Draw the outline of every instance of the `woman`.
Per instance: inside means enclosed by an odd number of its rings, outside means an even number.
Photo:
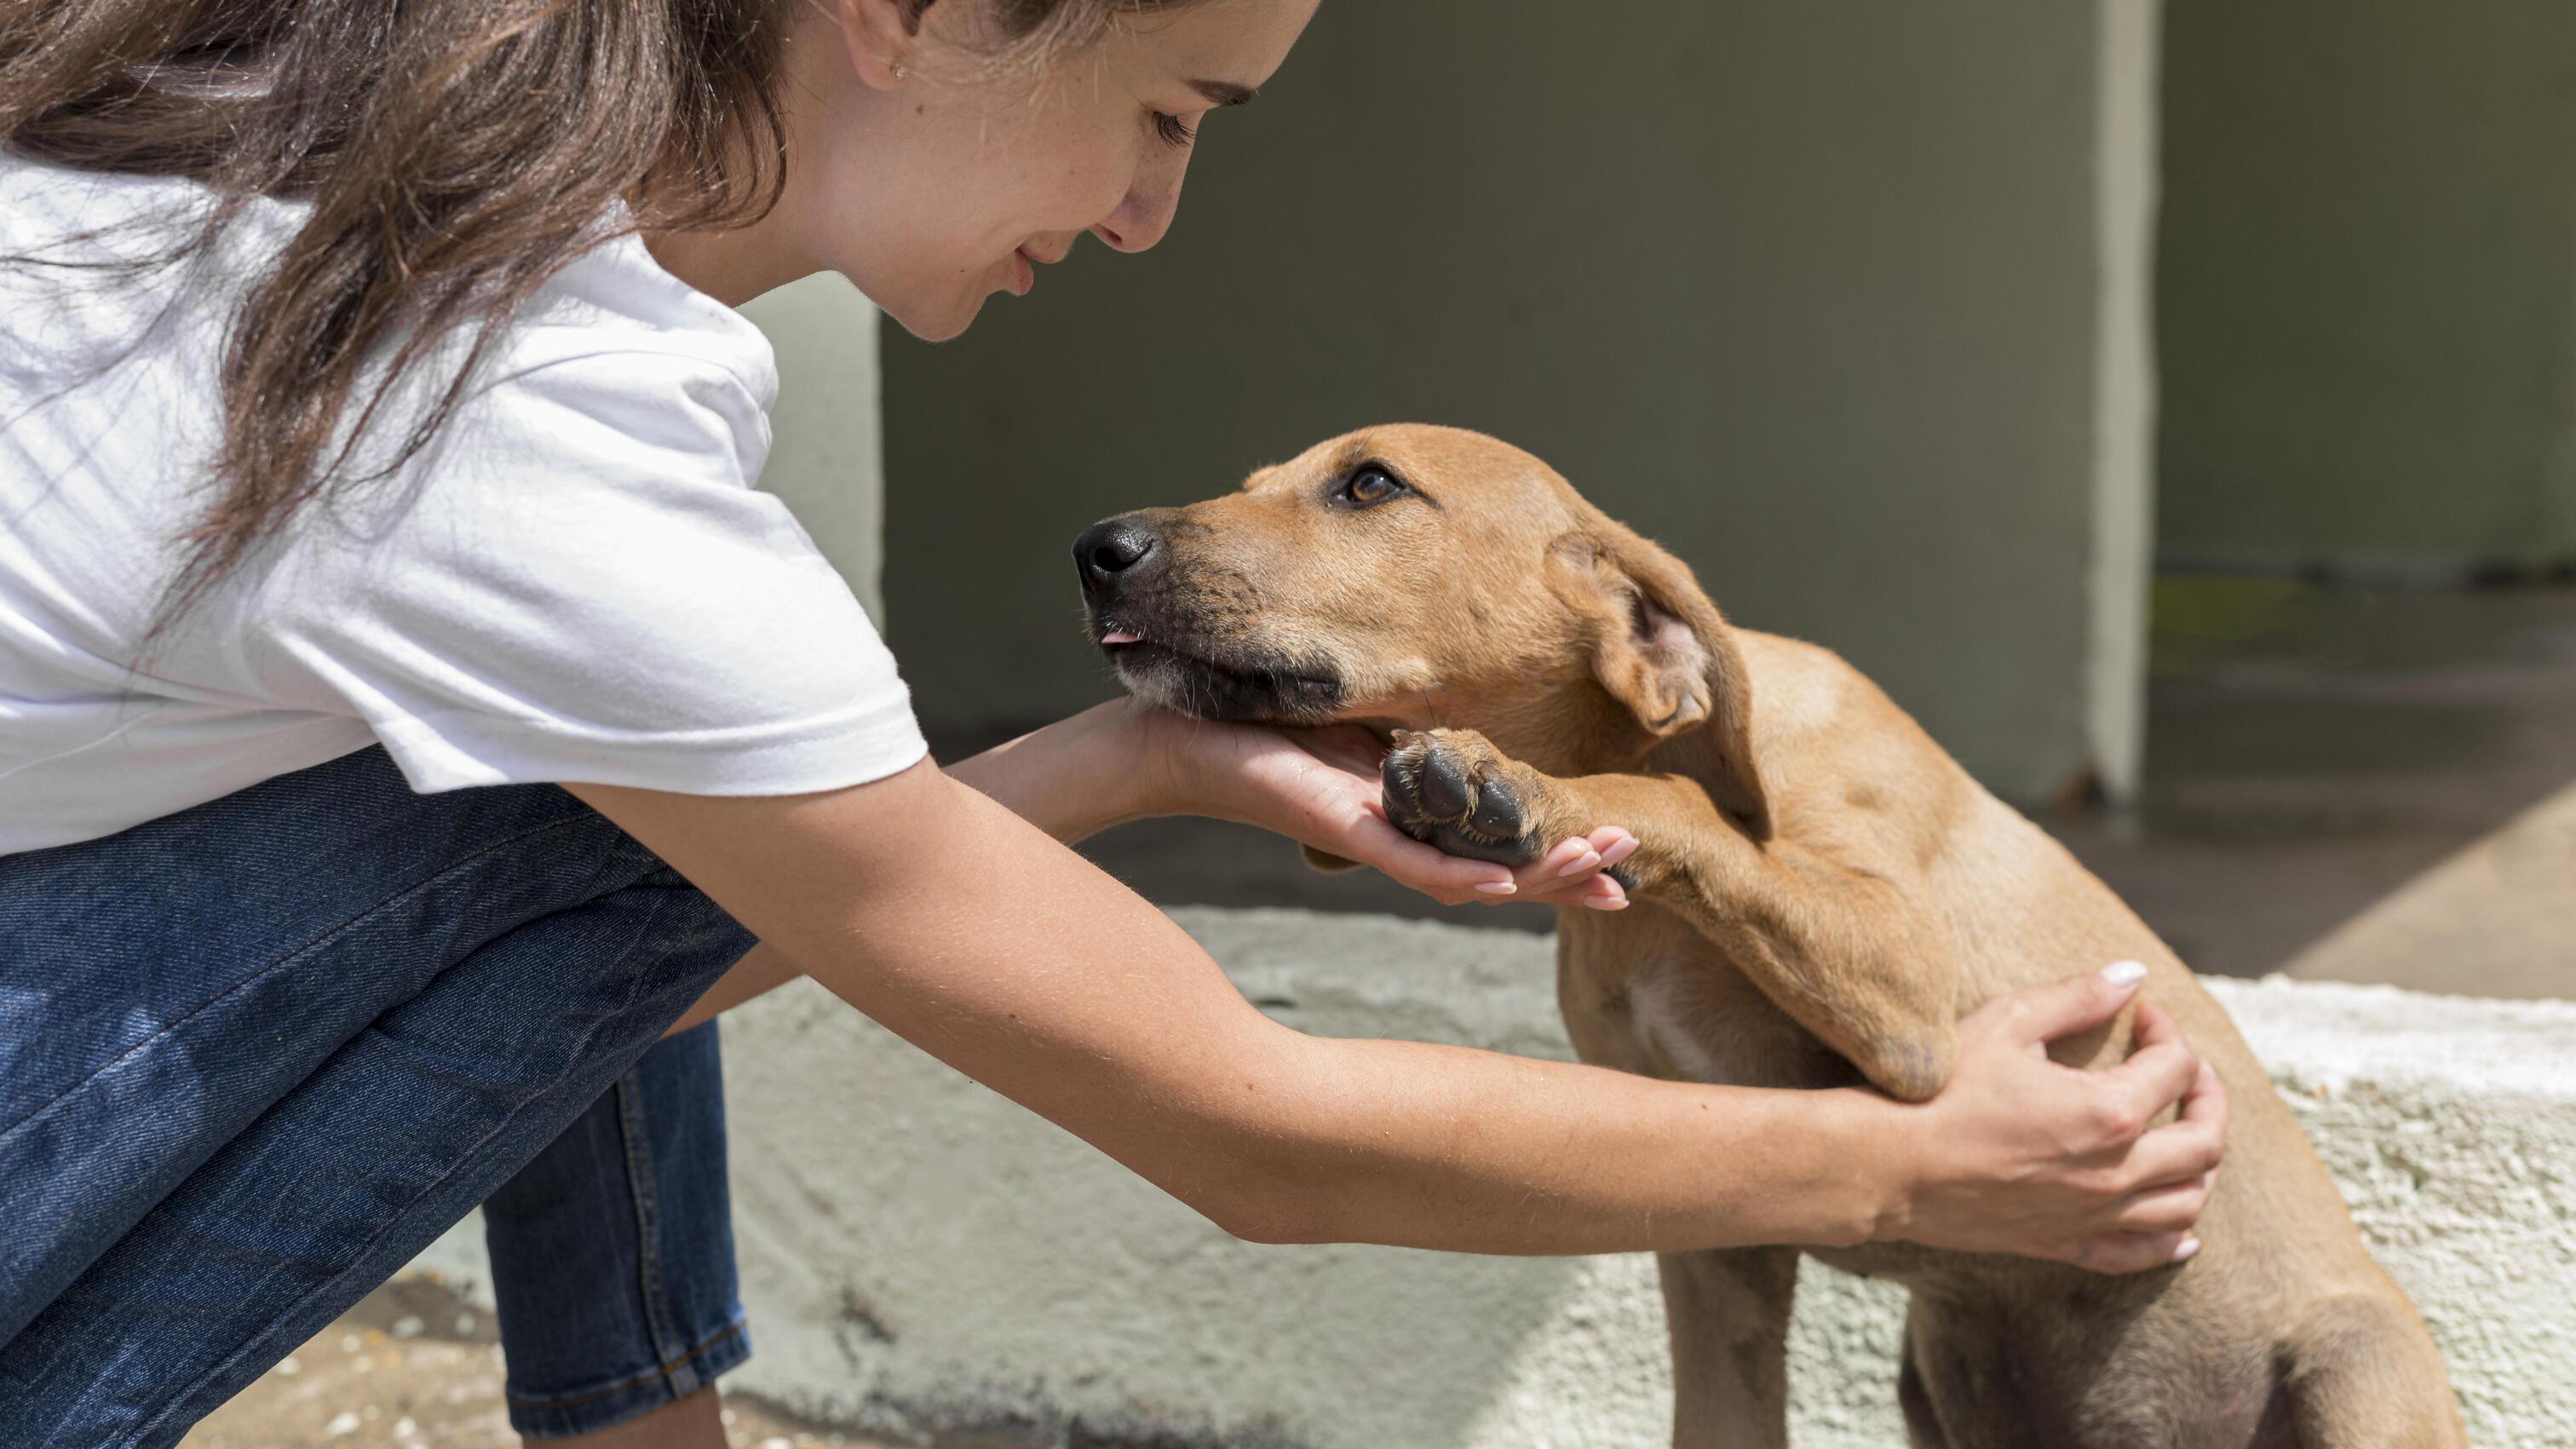
[[[40,0],[0,16],[0,317],[0,1145],[0,1442],[165,1445],[479,1202],[490,1215],[515,1421],[531,1437],[718,1444],[710,1379],[746,1352],[731,1287],[712,1014],[796,973],[1081,1137],[1241,1237],[1553,1254],[1895,1237],[2141,1269],[2184,1256],[2220,1150],[2224,1102],[2165,1019],[2141,1006],[2141,1051],[2093,1076],[2050,1066],[2039,1045],[2109,1019],[2134,989],[2119,967],[1994,1005],[1965,1024],[1955,1081],[1932,1103],[1693,1086],[1418,1044],[1309,1040],[1252,1010],[1182,932],[1062,844],[1124,819],[1189,811],[1242,819],[1373,866],[1440,898],[1625,902],[1602,870],[1634,844],[1608,829],[1518,873],[1439,856],[1385,826],[1364,741],[1197,724],[1110,704],[945,770],[927,760],[893,664],[849,595],[757,480],[774,380],[765,343],[730,307],[801,275],[838,270],[917,335],[946,338],[1084,237],[1142,252],[1170,226],[1197,125],[1270,78],[1315,0],[302,0]]]

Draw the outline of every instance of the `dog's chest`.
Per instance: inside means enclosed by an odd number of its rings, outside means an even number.
[[[1577,1050],[1587,1061],[1666,1079],[1738,1085],[1819,1087],[1849,1084],[1859,1075],[1765,997],[1718,947],[1670,912],[1642,904],[1614,916],[1564,911],[1559,930],[1560,1001]]]

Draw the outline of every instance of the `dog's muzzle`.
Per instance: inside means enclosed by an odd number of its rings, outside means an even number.
[[[1094,642],[1108,655],[1131,694],[1178,711],[1207,719],[1312,724],[1333,719],[1344,698],[1341,680],[1331,666],[1278,655],[1261,647],[1212,637],[1190,608],[1174,599],[1173,553],[1168,538],[1145,516],[1125,515],[1097,523],[1077,537],[1072,549]]]

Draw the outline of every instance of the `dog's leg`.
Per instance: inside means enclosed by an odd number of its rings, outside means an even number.
[[[1800,1256],[1795,1249],[1766,1248],[1657,1255],[1671,1335],[1675,1394],[1674,1449],[1785,1449],[1787,1438],[1786,1342]]]
[[[2423,1327],[2403,1302],[2355,1294],[2329,1299],[2305,1313],[2285,1344],[2283,1383],[2291,1401],[2300,1449],[2464,1449],[2467,1442],[2438,1352]]]
[[[1940,1425],[1913,1341],[1914,1326],[1909,1318],[1905,1342],[1901,1346],[1897,1389],[1900,1408],[1907,1427],[1910,1449],[1950,1449],[1948,1440]]]
[[[1546,776],[1506,757],[1473,730],[1400,731],[1382,767],[1387,812],[1397,827],[1450,853],[1522,866],[1557,841],[1610,823],[1625,826],[1639,839],[1638,851],[1611,871],[1631,896],[1679,912],[1714,943],[1779,1007],[1889,1094],[1916,1102],[1936,1094],[1949,1075],[1962,1000],[1947,935],[1902,880],[1903,866],[1838,861],[1781,838],[1757,844],[1730,820],[1696,781],[1677,775]]]
[[[1899,1351],[1898,1401],[1908,1432],[1909,1449],[1956,1449],[1941,1420],[1923,1364],[1926,1340],[1932,1331],[1923,1316],[1919,1301],[1910,1304]]]

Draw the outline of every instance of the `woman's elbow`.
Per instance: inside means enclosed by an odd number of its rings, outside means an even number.
[[[1229,1236],[1248,1243],[1279,1246],[1320,1244],[1345,1240],[1336,1229],[1331,1197],[1319,1188],[1316,1176],[1268,1163],[1210,1176],[1180,1195],[1185,1203]]]

